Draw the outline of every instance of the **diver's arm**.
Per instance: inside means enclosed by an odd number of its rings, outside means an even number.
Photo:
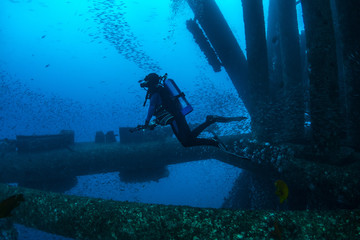
[[[147,116],[145,122],[145,126],[148,126],[151,119],[155,112],[157,106],[160,102],[160,95],[157,93],[155,93],[151,96],[150,101],[150,105],[149,107]]]

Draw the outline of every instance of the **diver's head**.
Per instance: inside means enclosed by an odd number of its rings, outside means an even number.
[[[160,76],[155,73],[150,73],[144,78],[145,79],[140,81],[140,86],[143,88],[148,88],[148,89],[157,87],[161,78]]]

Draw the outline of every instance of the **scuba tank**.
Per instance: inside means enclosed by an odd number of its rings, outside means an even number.
[[[162,78],[164,88],[167,89],[171,96],[173,100],[178,101],[178,102],[181,107],[181,112],[184,116],[188,114],[193,111],[193,108],[192,107],[185,97],[185,94],[182,92],[181,91],[174,81],[175,80],[169,79],[167,77],[167,72]]]

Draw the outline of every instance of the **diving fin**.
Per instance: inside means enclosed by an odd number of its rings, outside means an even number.
[[[215,123],[215,122],[226,123],[234,121],[241,121],[246,119],[248,118],[243,116],[235,117],[225,117],[214,115],[209,115],[206,117],[206,121],[209,121]]]
[[[217,143],[218,141],[218,148],[224,152],[231,155],[244,160],[251,160],[251,159],[237,154],[228,150],[227,146],[221,141],[217,134],[216,134],[212,131],[209,132],[214,135],[212,139],[214,139]]]

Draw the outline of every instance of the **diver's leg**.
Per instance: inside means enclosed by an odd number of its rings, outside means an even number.
[[[192,131],[192,136],[195,138],[209,126],[214,123],[216,123],[211,121],[206,120],[206,121],[198,126],[194,129]]]
[[[217,122],[225,123],[235,121],[240,121],[248,118],[244,117],[224,117],[213,115],[209,115],[206,117],[206,121],[194,129],[192,131],[193,136],[196,137],[209,126],[214,123]]]
[[[175,119],[171,124],[172,129],[175,135],[180,142],[184,147],[199,146],[205,146],[203,145],[219,147],[219,141],[213,138],[214,139],[210,139],[198,138],[194,137],[192,132],[189,127],[184,116],[177,116],[179,117],[175,117]]]
[[[176,116],[174,120],[171,124],[172,130],[176,137],[180,142],[185,147],[189,145],[193,137],[192,136],[190,128],[188,125],[184,116]]]
[[[212,138],[211,139],[203,138],[194,138],[192,142],[191,141],[191,146],[210,146],[219,147],[219,142]]]
[[[217,122],[217,118],[213,115],[209,115],[206,117],[206,121],[198,126],[194,129],[192,130],[192,134],[195,138],[209,126],[214,123]]]

